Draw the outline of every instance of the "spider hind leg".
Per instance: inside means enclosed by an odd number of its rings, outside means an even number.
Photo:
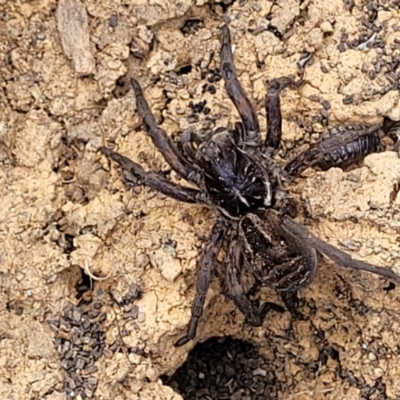
[[[192,303],[191,316],[187,329],[186,335],[180,338],[175,344],[176,347],[182,346],[191,340],[195,337],[199,320],[203,312],[204,305],[212,274],[220,250],[228,227],[227,221],[223,217],[219,217],[217,221],[213,226],[209,241],[203,250],[198,265],[198,273],[197,277],[195,298]]]

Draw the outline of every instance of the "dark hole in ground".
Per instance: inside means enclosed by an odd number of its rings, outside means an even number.
[[[192,19],[188,19],[180,29],[183,34],[194,34],[203,26],[203,22],[202,19],[196,18],[190,18]]]
[[[92,281],[91,280],[90,276],[85,273],[83,269],[81,269],[81,279],[76,283],[76,287],[75,287],[77,292],[76,297],[78,299],[82,299],[80,298],[84,297],[85,293],[91,290]]]
[[[171,387],[186,400],[221,400],[225,399],[240,400],[263,400],[267,399],[271,400],[278,399],[278,387],[272,365],[267,362],[252,344],[241,340],[225,337],[227,338],[212,338],[202,343],[197,344],[190,353],[186,362],[171,377],[165,376],[161,377],[163,383]]]
[[[178,72],[177,70],[177,75],[185,75],[189,74],[192,70],[192,66],[189,64],[187,65],[185,65],[179,68]]]

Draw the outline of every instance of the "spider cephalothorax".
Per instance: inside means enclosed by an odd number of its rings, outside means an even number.
[[[219,128],[214,131],[200,144],[195,152],[196,165],[200,166],[205,188],[212,204],[220,208],[223,213],[233,218],[240,217],[253,210],[270,206],[272,194],[271,181],[267,170],[249,153],[240,146],[241,142],[240,133],[238,129]],[[187,151],[190,143],[183,148]]]
[[[310,166],[318,166],[322,168],[343,167],[360,160],[368,154],[379,150],[380,137],[388,132],[393,123],[389,120],[371,127],[347,126],[310,147],[277,172],[273,157],[279,147],[282,133],[281,129],[280,92],[294,80],[284,77],[270,81],[265,101],[267,122],[267,132],[265,141],[261,140],[260,129],[257,115],[238,80],[234,68],[229,29],[226,25],[222,28],[221,71],[227,92],[242,119],[232,128],[220,127],[202,138],[192,130],[185,131],[181,136],[181,150],[179,150],[163,129],[157,126],[155,119],[143,95],[140,85],[135,79],[131,80],[137,101],[137,109],[154,144],[174,171],[183,178],[197,185],[198,189],[176,184],[158,172],[146,171],[138,164],[103,146],[100,151],[115,160],[130,177],[134,176],[137,184],[145,185],[178,200],[191,203],[200,203],[217,210],[219,214],[199,260],[196,293],[192,306],[192,314],[186,335],[176,342],[179,347],[194,338],[215,263],[225,238],[229,238],[226,267],[227,292],[250,324],[260,325],[267,311],[273,306],[269,303],[259,305],[249,299],[248,292],[243,282],[243,269],[249,267],[257,285],[268,285],[282,294],[287,306],[291,295],[312,281],[317,267],[317,251],[326,255],[341,266],[368,271],[400,283],[400,277],[390,270],[353,259],[347,254],[316,237],[303,226],[295,221],[296,207],[293,200],[282,186],[282,182],[292,179]]]

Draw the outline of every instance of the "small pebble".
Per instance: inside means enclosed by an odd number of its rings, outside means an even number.
[[[110,292],[113,299],[118,305],[122,305],[123,304],[123,300],[122,296],[118,290],[114,289],[112,289],[111,292]]]
[[[325,110],[329,110],[331,107],[331,105],[329,101],[325,100],[323,101],[322,102],[322,106],[323,106]]]
[[[118,22],[118,16],[115,14],[113,14],[110,18],[109,22],[109,26],[112,28],[115,28],[117,26]]]
[[[267,371],[263,369],[259,368],[258,368],[254,370],[253,373],[254,376],[265,376],[267,375]]]
[[[139,323],[140,323],[145,321],[145,313],[143,312],[139,312],[138,315],[137,319]]]
[[[345,104],[352,104],[354,100],[353,97],[353,96],[348,95],[344,97],[342,101],[344,105]]]
[[[330,22],[328,21],[323,21],[320,25],[320,29],[325,33],[331,33],[333,32],[333,28]]]

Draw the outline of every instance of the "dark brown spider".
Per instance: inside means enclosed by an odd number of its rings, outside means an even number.
[[[261,324],[266,313],[273,306],[270,302],[259,306],[257,302],[250,300],[243,284],[243,269],[250,266],[257,285],[268,285],[282,294],[287,306],[292,294],[312,281],[317,267],[317,251],[324,254],[338,264],[344,267],[368,271],[400,283],[400,277],[390,270],[353,259],[347,254],[316,237],[303,226],[293,220],[296,213],[295,202],[282,186],[282,182],[296,176],[309,167],[315,165],[325,169],[333,167],[343,167],[363,159],[366,155],[379,150],[381,136],[387,133],[392,124],[390,120],[369,128],[354,126],[348,126],[325,138],[299,155],[282,169],[278,169],[273,159],[281,140],[280,91],[294,82],[288,78],[274,79],[269,83],[265,103],[268,128],[265,142],[261,140],[258,118],[235,74],[229,29],[226,25],[222,28],[221,71],[228,94],[243,121],[236,123],[233,129],[225,127],[217,128],[203,138],[190,130],[181,135],[182,152],[177,148],[169,136],[158,126],[136,79],[131,80],[137,101],[137,109],[154,144],[174,171],[183,178],[196,184],[199,190],[176,184],[157,172],[145,171],[140,165],[105,147],[99,148],[103,153],[117,162],[132,183],[148,186],[178,200],[190,203],[200,203],[217,209],[219,214],[199,260],[196,293],[192,306],[192,312],[186,335],[175,343],[179,347],[194,338],[217,257],[225,238],[229,236],[227,271],[227,286],[229,295],[250,324],[257,326]]]

